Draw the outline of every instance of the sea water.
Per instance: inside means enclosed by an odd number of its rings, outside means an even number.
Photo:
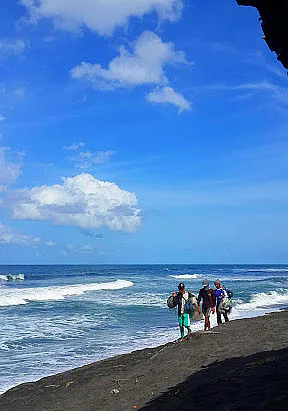
[[[142,265],[98,265],[62,266],[0,266],[0,393],[22,382],[34,381],[42,377],[57,373],[95,361],[142,348],[155,346],[179,338],[176,309],[170,310],[166,304],[167,297],[177,290],[177,286],[180,281],[185,283],[187,289],[197,295],[204,278],[210,279],[212,287],[214,280],[219,278],[227,288],[234,292],[231,319],[250,317],[285,308],[288,304],[288,266],[278,265]],[[193,330],[203,329],[203,321],[192,325]],[[216,324],[215,314],[212,318],[212,325]]]

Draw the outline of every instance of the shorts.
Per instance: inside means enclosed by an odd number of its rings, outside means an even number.
[[[203,311],[204,316],[208,316],[209,317],[211,313],[212,309],[213,308],[210,307],[206,308],[202,308],[202,313]]]
[[[185,313],[179,316],[178,317],[178,322],[180,327],[188,327],[186,328],[190,327],[190,323],[189,316],[187,313]]]

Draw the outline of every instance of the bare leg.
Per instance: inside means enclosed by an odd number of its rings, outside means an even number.
[[[205,316],[205,324],[204,331],[205,331],[210,328],[210,325],[209,316]]]
[[[207,318],[207,322],[208,328],[209,330],[211,328],[209,315]]]

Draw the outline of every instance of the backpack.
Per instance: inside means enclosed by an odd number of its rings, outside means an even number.
[[[197,301],[194,295],[189,292],[188,293],[188,298],[185,303],[185,312],[190,314],[190,315],[194,313],[195,309],[195,304],[197,304]]]

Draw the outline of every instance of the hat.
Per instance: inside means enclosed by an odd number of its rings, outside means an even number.
[[[179,291],[180,289],[184,289],[185,287],[184,283],[180,282],[178,286]]]
[[[214,282],[214,284],[218,284],[221,285],[221,281],[218,279],[217,278]]]
[[[208,287],[209,285],[209,281],[206,279],[205,278],[202,282],[202,284],[204,287]]]

